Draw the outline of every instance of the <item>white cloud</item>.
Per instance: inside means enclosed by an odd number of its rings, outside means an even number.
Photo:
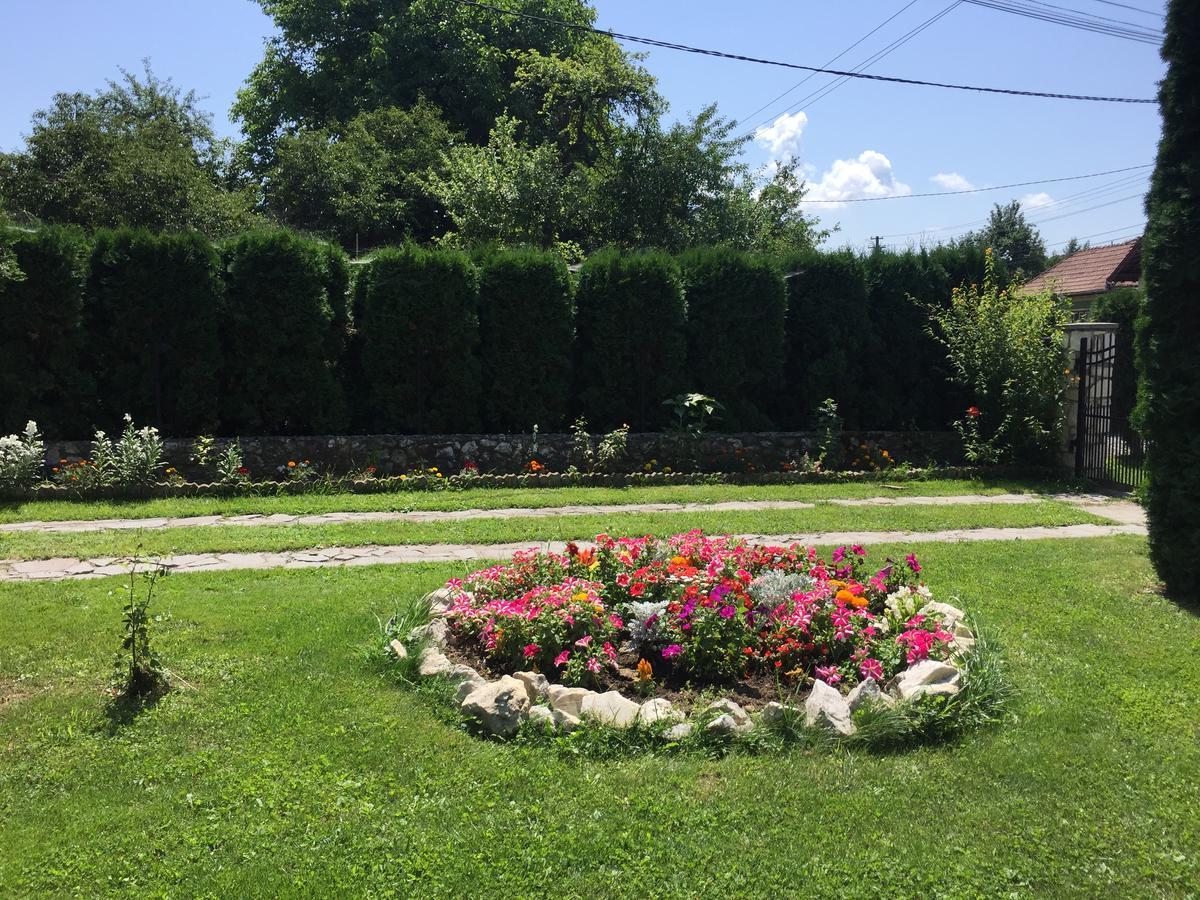
[[[769,149],[771,156],[775,159],[798,155],[801,136],[808,120],[807,116],[802,110],[790,115],[785,113],[777,118],[770,127],[759,127],[755,133],[755,140]]]
[[[1051,196],[1045,192],[1038,192],[1024,195],[1019,200],[1021,207],[1026,210],[1031,210],[1050,205],[1055,202]]]
[[[962,191],[974,189],[974,185],[965,178],[957,173],[938,173],[931,177],[930,180],[944,189],[950,191]]]
[[[815,200],[838,201],[867,197],[902,196],[912,192],[910,187],[895,178],[890,160],[883,154],[874,150],[866,150],[853,159],[836,160],[817,182],[810,184],[808,199]]]

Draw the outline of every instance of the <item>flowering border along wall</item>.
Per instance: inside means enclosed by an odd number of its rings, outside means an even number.
[[[825,561],[811,548],[761,545],[693,530],[667,539],[598,537],[588,545],[569,544],[565,553],[523,551],[509,562],[480,570],[427,595],[431,621],[390,644],[394,654],[413,661],[421,675],[452,680],[460,710],[484,732],[506,737],[535,730],[562,734],[593,725],[640,729],[653,739],[671,742],[747,736],[756,731],[816,732],[848,741],[946,736],[965,724],[997,720],[1005,692],[986,642],[978,639],[961,609],[933,599],[914,554],[870,568],[863,546],[839,547]]]

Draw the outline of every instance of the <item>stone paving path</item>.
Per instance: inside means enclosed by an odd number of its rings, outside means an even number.
[[[1049,499],[1071,502],[1092,513],[1109,518],[1118,518],[1108,512],[1119,506],[1103,495],[1077,494],[1042,495],[1009,493],[990,495],[907,496],[823,500],[816,502],[792,501],[732,501],[713,503],[664,503],[562,506],[537,508],[470,509],[462,510],[336,512],[309,515],[291,514],[260,514],[84,520],[32,521],[0,524],[0,533],[38,532],[43,533],[75,533],[146,529],[155,530],[198,527],[241,526],[319,525],[376,522],[430,522],[487,519],[539,518],[620,513],[699,512],[812,509],[821,504],[850,507],[972,505],[991,504],[1030,504]],[[1140,520],[1121,518],[1122,523],[1133,524]],[[1125,503],[1136,511],[1140,515],[1140,506]]]
[[[155,560],[176,572],[289,569],[314,567],[464,561],[506,558],[515,552],[532,546],[562,552],[566,545],[562,541],[481,545],[410,545],[333,548],[280,552],[222,553],[187,554]],[[924,532],[891,531],[877,532],[821,532],[787,535],[742,535],[756,543],[821,545],[977,541],[998,541],[1101,537],[1117,535],[1146,535],[1144,524],[1084,525],[1016,528],[987,528]],[[0,581],[86,579],[126,574],[135,563],[127,558],[101,558],[85,560],[65,558],[57,559],[0,562]]]

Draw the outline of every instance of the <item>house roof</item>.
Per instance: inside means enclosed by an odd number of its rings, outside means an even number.
[[[1049,287],[1059,294],[1067,296],[1100,293],[1112,287],[1138,283],[1140,276],[1141,237],[1126,242],[1078,251],[1028,282],[1023,289],[1025,293],[1037,294]]]

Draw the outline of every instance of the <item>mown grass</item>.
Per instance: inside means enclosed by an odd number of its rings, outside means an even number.
[[[599,533],[668,535],[693,528],[738,533],[780,534],[820,531],[900,530],[927,531],[964,528],[1046,526],[1109,522],[1061,501],[1040,501],[1032,503],[893,507],[845,507],[825,505],[813,509],[651,513],[616,512],[539,518],[481,519],[434,522],[374,522],[310,525],[215,526],[71,533],[16,532],[0,534],[0,558],[105,557],[134,554],[161,556],[183,553],[264,551],[376,544],[483,543],[530,542],[590,538]]]
[[[463,568],[451,565],[174,576],[159,585],[157,643],[167,665],[188,683],[120,728],[107,720],[103,693],[119,626],[119,580],[1,586],[5,623],[0,635],[0,880],[5,896],[152,894],[190,896],[800,896],[1189,896],[1200,890],[1200,619],[1157,596],[1139,538],[927,546],[920,552],[930,584],[940,595],[956,595],[990,627],[1006,650],[1008,673],[1019,692],[1009,721],[949,744],[890,754],[793,750],[782,754],[649,756],[602,760],[472,738],[424,692],[402,686],[367,656],[383,618]]]
[[[1016,492],[1052,492],[1072,489],[1069,483],[985,478],[878,481],[855,483],[745,486],[729,485],[688,485],[627,488],[566,488],[484,489],[453,491],[367,494],[338,493],[283,496],[170,498],[121,501],[110,500],[0,501],[0,522],[50,520],[231,515],[259,513],[312,514],[355,511],[408,511],[419,510],[522,507],[549,507],[566,505],[677,502],[717,502],[735,500],[792,500],[813,501],[835,497],[856,498],[880,496],[935,496]]]

